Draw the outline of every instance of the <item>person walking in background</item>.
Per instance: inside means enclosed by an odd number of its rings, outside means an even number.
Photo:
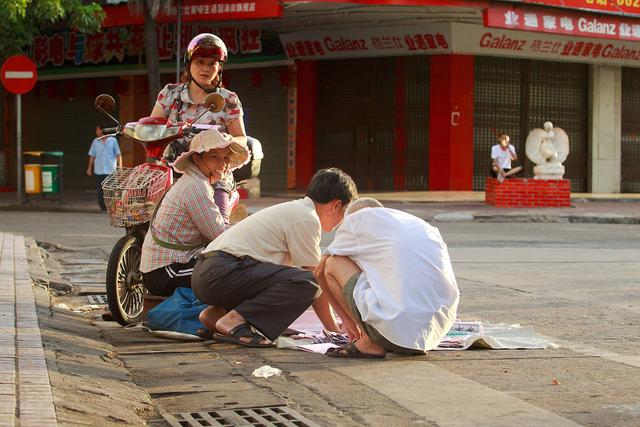
[[[88,176],[94,175],[96,179],[96,187],[99,205],[102,212],[106,214],[106,207],[104,201],[102,187],[102,183],[107,176],[114,171],[116,167],[122,168],[122,158],[117,139],[112,136],[104,136],[103,129],[97,125],[95,131],[96,137],[92,142],[88,155],[89,155],[88,166],[86,172]]]

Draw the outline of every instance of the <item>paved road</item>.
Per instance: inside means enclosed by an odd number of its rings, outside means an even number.
[[[189,375],[227,385],[235,403],[251,406],[261,402],[286,402],[305,415],[324,424],[449,425],[605,425],[640,426],[640,292],[640,227],[631,225],[444,223],[438,224],[449,246],[462,294],[459,317],[528,325],[559,342],[561,349],[540,351],[471,351],[452,353],[435,352],[423,357],[369,363],[346,361],[333,362],[319,356],[283,351],[243,351],[224,346],[203,347],[199,356],[170,354],[162,371],[163,381],[187,381]],[[43,214],[0,212],[2,231],[20,232],[42,240],[78,247],[101,247],[106,252],[121,232],[108,226],[100,214]],[[150,368],[149,357],[132,356],[123,356],[135,379],[157,391],[150,396],[156,405],[165,405],[173,411],[203,407],[192,395],[172,394],[158,383],[156,367]],[[263,362],[285,369],[286,380],[251,380],[250,371]],[[126,331],[108,329],[117,346],[128,348]],[[215,363],[215,372],[201,374],[208,363]],[[202,363],[190,370],[179,366]],[[256,394],[243,391],[256,388]],[[240,387],[244,377],[248,385]]]
[[[116,228],[110,226],[106,215],[98,213],[52,212],[30,212],[0,211],[0,230],[7,232],[18,233],[33,237],[36,241],[45,241],[69,247],[92,247],[96,246],[102,248],[108,252],[118,239],[124,234],[124,230]]]

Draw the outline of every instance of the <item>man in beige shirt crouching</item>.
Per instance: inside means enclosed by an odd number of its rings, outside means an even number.
[[[213,333],[214,340],[252,347],[269,346],[297,318],[312,304],[325,328],[334,331],[339,331],[326,296],[321,296],[321,292],[312,272],[319,263],[321,255],[319,244],[322,230],[330,231],[342,221],[346,207],[357,197],[356,187],[351,177],[339,169],[331,168],[318,171],[309,184],[305,198],[272,206],[252,215],[234,226],[215,239],[201,254],[193,270],[192,287],[196,296],[210,306],[201,313],[200,320]]]

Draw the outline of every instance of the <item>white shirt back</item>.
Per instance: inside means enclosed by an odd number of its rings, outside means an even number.
[[[491,158],[503,169],[511,169],[511,163],[512,159],[511,156],[516,154],[516,150],[513,145],[509,144],[507,150],[503,150],[500,144],[495,144],[497,145],[492,146],[491,153]]]
[[[402,347],[427,351],[436,347],[455,321],[459,297],[459,291],[446,246],[438,230],[417,217],[397,210],[385,208],[366,208],[346,216],[327,252],[332,255],[347,256],[355,262],[363,272],[354,288],[354,299],[363,320],[380,332],[387,340]]]

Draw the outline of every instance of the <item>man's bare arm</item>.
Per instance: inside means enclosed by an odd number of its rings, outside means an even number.
[[[325,329],[329,331],[336,332],[340,332],[340,329],[336,321],[335,317],[331,308],[330,299],[327,293],[323,292],[316,300],[313,304],[313,307],[316,314],[321,321]]]
[[[89,156],[87,169],[86,172],[87,175],[90,176],[93,174],[93,167],[95,159],[95,157],[91,156]]]
[[[315,312],[326,330],[336,332],[340,332],[340,328],[337,324],[335,317],[331,308],[330,294],[325,284],[321,283],[316,274],[319,270],[322,272],[322,277],[324,277],[324,264],[326,261],[326,257],[323,257],[317,267],[304,267],[302,268],[313,272],[322,292],[322,293],[312,305]]]

